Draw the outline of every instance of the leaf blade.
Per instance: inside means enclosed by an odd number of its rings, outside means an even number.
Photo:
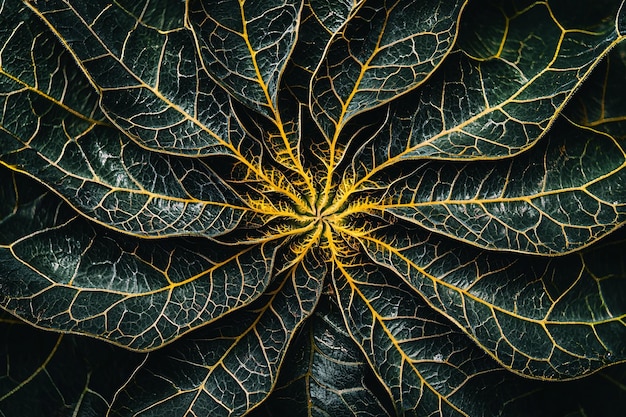
[[[25,8],[7,6],[2,16],[2,67],[0,71],[2,118],[8,121],[0,126],[0,162],[14,170],[25,172],[47,184],[79,210],[96,221],[123,232],[151,237],[178,234],[221,234],[233,229],[247,210],[240,200],[203,161],[178,159],[174,156],[153,154],[130,142],[124,135],[112,128],[99,109],[98,96],[52,34],[48,33],[37,17]],[[78,95],[68,94],[73,87]]]
[[[612,184],[621,182],[626,160],[621,143],[618,139],[598,131],[580,127],[563,121],[551,131],[544,141],[529,152],[511,160],[476,162],[457,164],[438,162],[425,163],[390,187],[379,207],[390,214],[467,243],[488,249],[552,255],[568,253],[589,245],[619,227],[624,222],[624,190]]]
[[[292,0],[273,0],[269,2],[243,2],[231,0],[214,4],[198,1],[191,2],[189,6],[189,22],[194,31],[198,48],[205,67],[209,73],[240,101],[275,119],[279,79],[295,42],[298,22],[302,1]]]
[[[148,26],[117,4],[51,1],[29,5],[65,43],[99,92],[101,106],[116,125],[141,145],[152,149],[185,155],[237,154],[236,145],[243,135],[231,113],[229,98],[201,69],[196,57],[193,39],[190,32],[182,26],[164,32]],[[142,46],[145,41],[153,45],[148,50]],[[182,16],[172,16],[172,21],[182,21]]]
[[[13,182],[2,186],[2,194],[8,197],[3,204],[3,211],[11,214],[0,218],[0,263],[3,271],[1,304],[8,310],[35,326],[66,332],[86,334],[138,350],[149,350],[170,342],[178,337],[227,313],[250,303],[264,292],[271,279],[274,253],[278,242],[250,246],[225,248],[218,243],[183,240],[143,240],[106,231],[77,216],[59,199],[23,178],[16,178]]]
[[[377,380],[370,375],[369,365],[361,352],[347,333],[344,322],[333,300],[329,299],[326,306],[318,306],[315,315],[308,320],[308,324],[290,347],[285,362],[288,366],[283,367],[276,387],[268,399],[251,415],[260,415],[329,416],[334,415],[391,416],[387,403],[387,393],[377,384]]]
[[[532,147],[551,128],[556,117],[599,62],[622,38],[615,28],[614,19],[617,12],[614,2],[596,5],[584,18],[574,19],[564,8],[566,4],[542,2],[524,2],[514,5],[504,2],[488,0],[471,4],[464,12],[458,42],[455,49],[425,86],[411,95],[389,104],[387,126],[357,152],[346,178],[356,183],[355,190],[367,187],[369,179],[405,161],[420,159],[471,160],[499,159],[514,156]]]
[[[339,300],[350,334],[366,355],[379,377],[391,392],[398,415],[448,415],[455,416],[486,415],[507,415],[508,410],[514,414],[525,415],[524,406],[517,405],[520,409],[510,409],[510,405],[518,402],[520,396],[530,388],[530,383],[519,380],[496,364],[482,351],[439,316],[434,316],[429,308],[407,288],[395,281],[382,270],[374,268],[362,260],[353,267],[350,261],[335,258],[336,272],[334,279]],[[494,392],[488,388],[495,385],[501,388]]]
[[[389,227],[358,237],[369,257],[376,263],[392,270],[416,291],[435,309],[452,320],[505,367],[524,375],[536,378],[554,380],[575,378],[624,360],[626,346],[622,341],[626,329],[623,322],[624,312],[617,301],[623,292],[623,274],[615,272],[623,270],[623,266],[611,261],[622,249],[623,241],[618,237],[612,242],[558,258],[537,258],[512,254],[491,253],[477,249],[459,246],[434,234],[409,228],[401,229]]]
[[[339,31],[334,35],[312,80],[310,103],[311,110],[329,143],[333,143],[342,126],[353,116],[383,103],[419,85],[435,69],[452,46],[456,33],[456,23],[464,3],[460,1],[444,4],[437,2],[400,4],[399,2],[363,2]],[[432,15],[437,15],[438,19],[432,19]]]
[[[326,266],[309,253],[271,289],[251,307],[225,319],[196,333],[195,338],[183,339],[170,349],[160,350],[153,360],[148,362],[129,385],[117,396],[118,404],[113,404],[111,415],[118,416],[142,412],[145,416],[160,415],[165,411],[181,414],[210,412],[214,415],[243,415],[267,397],[275,384],[279,367],[295,330],[312,311],[320,294]],[[155,396],[147,398],[139,394],[146,391],[156,392]],[[161,352],[168,357],[167,361],[162,360]]]

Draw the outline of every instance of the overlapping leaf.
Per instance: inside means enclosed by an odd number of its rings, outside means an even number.
[[[615,25],[618,3],[608,0],[583,17],[572,18],[565,8],[577,7],[568,3],[523,1],[513,6],[504,1],[485,0],[470,4],[464,12],[457,48],[424,87],[407,97],[391,104],[389,125],[356,155],[348,177],[356,183],[355,188],[366,188],[379,172],[403,160],[419,158],[468,159],[490,159],[512,156],[532,146],[548,129],[567,101],[598,62],[622,37]]]
[[[372,264],[337,259],[334,280],[338,289],[338,298],[351,335],[362,348],[379,377],[391,392],[398,415],[492,416],[497,415],[527,415],[523,405],[515,402],[528,393],[530,383],[519,380],[498,365],[483,351],[467,340],[465,336],[418,299],[411,290]]]
[[[626,190],[620,185],[624,183],[626,158],[621,143],[610,137],[588,129],[581,129],[564,122],[530,152],[512,160],[490,163],[474,163],[459,165],[440,163],[425,164],[390,187],[388,194],[389,203],[383,203],[380,208],[397,216],[458,239],[486,248],[533,253],[552,254],[569,252],[589,244],[619,227],[626,219]]]
[[[292,268],[261,298],[249,308],[226,317],[214,325],[197,331],[192,338],[183,339],[174,345],[154,354],[118,396],[112,410],[111,416],[124,416],[140,414],[144,416],[185,415],[237,416],[244,414],[266,398],[275,385],[288,345],[295,331],[314,309],[321,292],[322,280],[326,272],[326,265],[312,252],[307,254]],[[145,392],[153,393],[146,397]]]
[[[3,307],[37,326],[72,332],[84,333],[137,349],[155,348],[191,330],[252,301],[263,293],[270,282],[273,256],[277,243],[270,242],[262,245],[226,248],[216,243],[193,240],[145,241],[108,232],[71,213],[66,205],[25,179],[18,177],[13,181],[2,181],[2,213],[10,213],[0,222],[0,263],[3,273],[1,302]]]
[[[76,416],[104,416],[107,412],[117,387],[122,384],[131,376],[134,369],[141,361],[143,355],[127,352],[103,343],[68,335],[60,335],[38,331],[1,311],[0,316],[0,394],[0,416],[5,417]]]
[[[623,117],[623,109],[616,105],[612,117],[595,122],[592,127],[582,126],[564,120],[554,126],[540,144],[524,154],[509,160],[455,164],[444,162],[431,162],[423,164],[413,172],[395,182],[388,190],[388,200],[381,205],[382,209],[430,229],[485,248],[545,254],[567,253],[588,245],[622,225],[625,219],[626,190],[621,186],[624,182],[626,158],[619,124],[613,123]],[[604,100],[616,101],[621,94],[618,88],[604,94]],[[584,112],[589,113],[602,106],[603,100],[595,105],[590,101],[585,104]],[[620,67],[619,48],[612,61]]]
[[[581,125],[604,132],[621,141],[626,137],[626,98],[618,86],[622,86],[626,77],[626,43],[622,42],[614,48],[608,56],[586,80],[579,93],[565,110],[566,116]]]
[[[237,146],[243,134],[232,114],[228,95],[210,79],[200,64],[191,32],[181,25],[184,21],[184,8],[171,6],[169,1],[146,0],[138,2],[120,2],[56,0],[28,3],[52,28],[69,48],[98,91],[102,107],[116,125],[143,146],[167,152],[190,155],[225,154],[238,154]],[[171,14],[159,16],[159,10],[169,10]],[[138,15],[131,12],[144,10]],[[125,4],[131,11],[123,9]]]
[[[417,2],[385,1],[364,1],[349,19],[333,37],[315,74],[311,86],[311,110],[330,144],[334,143],[343,125],[353,116],[395,98],[418,85],[433,72],[452,47],[456,34],[458,16],[464,4],[462,1],[446,2],[435,1]]]
[[[357,237],[374,261],[394,271],[422,295],[433,307],[452,319],[505,366],[521,373],[544,379],[565,379],[590,373],[611,363],[626,360],[626,309],[622,301],[626,293],[626,267],[621,258],[624,246],[621,234],[613,241],[585,251],[559,258],[535,258],[513,254],[491,253],[472,248],[458,246],[454,242],[420,230],[389,227]]]
[[[266,403],[255,412],[257,416],[276,415],[307,416],[348,416],[353,415],[379,417],[391,415],[387,405],[388,401],[387,394],[372,377],[369,365],[363,355],[346,331],[343,320],[332,300],[317,308],[314,316],[308,321],[308,325],[292,344],[285,360],[286,365],[281,369],[278,384]]]
[[[216,2],[194,0],[189,3],[189,21],[194,31],[203,63],[208,72],[232,94],[243,102],[275,119],[279,78],[285,66],[296,39],[298,21],[302,0],[241,1],[223,0]]]
[[[24,172],[47,184],[85,214],[99,222],[128,233],[149,236],[201,234],[209,236],[226,232],[235,227],[246,209],[240,199],[202,161],[153,154],[128,141],[120,132],[106,125],[98,108],[98,95],[92,90],[51,33],[46,32],[36,16],[11,2],[2,15],[2,65],[0,75],[3,122],[0,129],[0,162]],[[67,92],[75,86],[80,97]]]

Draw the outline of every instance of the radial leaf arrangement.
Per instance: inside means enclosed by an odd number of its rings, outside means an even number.
[[[0,0],[0,416],[367,416],[613,416],[626,402],[626,273],[626,190],[626,18],[623,1],[433,0]]]

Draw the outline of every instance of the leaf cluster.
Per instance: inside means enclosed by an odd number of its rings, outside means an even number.
[[[626,359],[626,236],[620,228],[626,221],[626,13],[625,1],[505,0],[184,0],[0,0],[0,416],[266,416],[270,415],[325,416],[617,416],[625,401]]]

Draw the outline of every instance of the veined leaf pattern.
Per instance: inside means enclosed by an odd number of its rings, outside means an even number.
[[[131,376],[134,370],[142,361],[144,355],[128,352],[101,342],[69,335],[62,335],[42,332],[31,327],[4,312],[0,312],[0,366],[2,370],[0,374],[0,416],[7,417],[18,415],[68,415],[81,416],[106,414],[115,394],[114,384],[101,384],[102,378],[121,385]],[[114,367],[110,366],[111,362],[119,364]],[[42,401],[32,401],[37,397]]]
[[[563,122],[556,131],[562,137],[548,137],[529,152],[515,159],[477,164],[457,164],[427,163],[389,187],[382,203],[377,208],[464,241],[491,249],[502,249],[531,253],[555,254],[568,252],[585,246],[624,223],[623,198],[617,197],[625,192],[620,185],[612,186],[607,199],[608,182],[622,184],[625,173],[626,155],[620,141],[600,132]]]
[[[365,358],[346,331],[342,318],[334,301],[329,300],[328,305],[321,305],[316,309],[315,320],[309,320],[309,324],[298,336],[290,350],[291,355],[284,360],[289,364],[282,371],[277,385],[265,407],[260,407],[257,411],[258,415],[288,415],[301,416],[320,415],[327,416],[338,415],[389,416],[391,407],[386,401],[386,394],[369,370]]]
[[[135,416],[351,415],[538,416],[612,415],[602,405],[622,402],[626,356],[626,266],[623,261],[626,185],[625,22],[625,1],[497,0],[452,1],[378,0],[136,0],[0,0],[0,333],[0,416],[80,415]]]
[[[182,341],[163,353],[157,352],[118,396],[119,406],[113,405],[113,416],[130,414],[161,415],[166,412],[178,415],[208,413],[219,415],[241,415],[255,406],[268,395],[274,385],[288,345],[298,327],[313,311],[321,292],[321,278],[325,276],[326,265],[311,251],[291,268],[262,298],[241,313],[236,312],[234,317],[227,316],[215,326],[196,332],[193,338]],[[159,400],[147,399],[136,393],[155,388]],[[180,385],[182,375],[186,375],[184,385]],[[168,365],[162,366],[164,354]]]
[[[196,36],[196,41],[206,69],[215,79],[219,80],[230,92],[241,100],[271,117],[275,118],[279,79],[295,42],[299,13],[302,6],[302,0],[243,1],[235,0],[223,0],[216,2],[194,0],[189,3],[189,20]]]
[[[492,159],[512,156],[529,148],[547,131],[564,105],[591,70],[622,37],[608,18],[615,10],[616,2],[606,2],[606,14],[578,22],[559,21],[566,3],[553,5],[549,2],[522,2],[514,7],[498,1],[479,1],[472,4],[464,11],[468,24],[460,30],[458,46],[425,87],[408,98],[395,101],[390,104],[388,125],[355,155],[348,179],[356,183],[354,188],[366,188],[379,172],[402,161],[421,158],[452,159]],[[490,33],[483,33],[481,29],[488,20]]]
[[[418,301],[409,289],[371,265],[352,267],[353,262],[337,259],[334,280],[338,288],[338,298],[350,332],[369,358],[375,371],[391,393],[398,415],[442,415],[451,416],[506,415],[516,414],[519,410],[507,414],[504,409],[529,387],[517,380],[513,390],[511,376],[491,360],[484,351],[460,342],[459,331]],[[489,387],[497,385],[503,387],[496,394]],[[494,401],[494,395],[503,395]]]
[[[0,96],[3,103],[2,115],[5,120],[11,112],[21,114],[19,124],[3,124],[0,137],[0,162],[37,178],[51,187],[82,212],[100,223],[124,232],[147,236],[191,234],[215,235],[233,229],[247,209],[241,201],[205,163],[173,156],[153,154],[126,139],[125,135],[111,128],[98,109],[98,96],[87,84],[86,80],[75,73],[70,77],[64,75],[64,64],[68,58],[51,34],[46,36],[38,33],[44,26],[31,14],[27,20],[18,20],[24,11],[15,10],[6,20],[15,19],[14,31],[7,28],[2,34],[5,46],[0,77],[4,88]],[[21,62],[6,53],[16,48],[30,61],[26,71]],[[46,53],[41,60],[27,52],[31,47],[37,50],[46,47]],[[66,92],[74,84],[82,95],[79,99]],[[36,69],[40,67],[53,75],[49,80],[42,77]]]
[[[95,2],[49,1],[37,5],[41,17],[53,25],[59,36],[65,40],[87,75],[98,90],[102,106],[115,124],[143,146],[176,153],[201,155],[219,153],[236,153],[239,133],[231,113],[228,95],[207,76],[198,61],[191,32],[183,26],[163,31],[145,25],[117,4],[102,4]],[[151,7],[162,7],[153,1]],[[152,46],[145,49],[144,42]]]
[[[455,321],[507,368],[542,379],[563,379],[592,372],[613,361],[613,353],[626,350],[625,308],[619,301],[626,290],[623,275],[612,275],[605,266],[615,259],[613,266],[620,271],[626,270],[620,259],[624,244],[622,231],[609,243],[564,257],[544,259],[540,261],[517,255],[497,255],[470,248],[459,249],[452,242],[415,229],[399,229],[391,227],[357,237],[373,261],[392,270],[426,299],[430,305]]]
[[[328,141],[332,144],[344,124],[354,115],[381,104],[414,88],[430,75],[449,51],[456,35],[458,16],[465,2],[439,2],[363,1],[349,19],[332,38],[314,76],[311,87],[311,109]]]
[[[1,304],[6,309],[39,327],[58,329],[68,332],[88,334],[139,350],[151,349],[166,343],[198,326],[214,320],[238,307],[248,304],[264,292],[269,283],[276,244],[271,242],[248,247],[223,249],[219,244],[193,241],[146,241],[107,232],[74,215],[67,206],[44,191],[18,194],[14,190],[28,189],[21,177],[3,184],[3,206],[3,211],[12,213],[3,219],[0,246],[0,263],[4,271],[11,271],[3,280]],[[34,227],[20,230],[20,226],[33,210],[42,215]]]

